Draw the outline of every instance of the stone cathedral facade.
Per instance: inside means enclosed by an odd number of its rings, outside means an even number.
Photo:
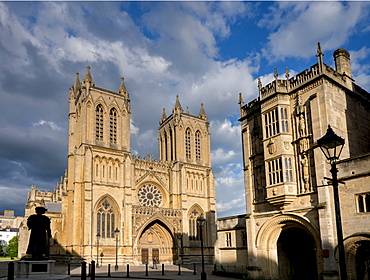
[[[114,262],[117,246],[119,264],[133,264],[152,263],[153,258],[157,257],[160,263],[173,263],[191,261],[199,261],[201,257],[199,229],[195,220],[201,215],[207,219],[204,231],[204,243],[206,260],[212,260],[216,233],[215,226],[215,188],[210,156],[210,128],[207,116],[202,104],[198,115],[194,116],[183,110],[177,96],[171,113],[168,117],[164,109],[159,122],[158,136],[159,146],[159,159],[154,159],[151,154],[145,157],[132,155],[130,149],[130,99],[123,78],[117,92],[106,90],[95,86],[88,66],[86,74],[81,83],[78,74],[69,94],[69,127],[68,168],[58,185],[52,192],[39,191],[32,185],[25,209],[25,218],[34,213],[34,207],[41,205],[48,209],[47,215],[52,219],[52,227],[51,257],[73,260],[97,260],[105,264]],[[20,238],[20,254],[24,253],[27,245],[28,232],[25,223],[22,224]]]
[[[339,49],[334,52],[335,69],[324,63],[323,54],[319,43],[317,53],[317,64],[291,78],[287,68],[285,76],[282,80],[275,69],[275,79],[265,86],[259,81],[259,97],[245,105],[240,94],[240,118],[243,150],[246,203],[246,215],[242,224],[240,217],[218,219],[218,238],[216,250],[216,263],[225,267],[234,265],[254,279],[306,280],[329,279],[344,279],[339,277],[336,227],[333,191],[331,184],[330,165],[317,144],[317,140],[325,135],[329,124],[337,135],[345,139],[345,144],[338,164],[339,194],[348,280],[370,279],[370,94],[355,83],[351,73],[350,55],[345,49]],[[245,233],[240,228],[245,223]],[[247,241],[242,243],[244,233]]]

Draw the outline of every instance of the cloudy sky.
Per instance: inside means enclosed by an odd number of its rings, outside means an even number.
[[[240,136],[238,94],[242,92],[245,103],[257,97],[256,81],[260,76],[264,85],[270,81],[275,66],[283,77],[287,66],[292,76],[316,63],[317,42],[321,41],[325,64],[333,66],[332,53],[338,48],[346,48],[351,54],[353,76],[360,86],[370,91],[370,2],[236,2],[0,2],[0,210],[13,209],[21,216],[30,186],[35,184],[38,189],[52,190],[67,167],[68,90],[73,84],[76,72],[80,72],[83,78],[88,64],[96,86],[114,91],[118,90],[121,75],[125,77],[126,87],[130,93],[132,108],[132,153],[144,156],[151,152],[157,156],[157,130],[163,107],[170,114],[177,94],[184,109],[189,106],[190,114],[199,114],[200,103],[204,103],[211,125],[212,162],[216,180],[217,208],[219,217],[245,213],[245,209]]]

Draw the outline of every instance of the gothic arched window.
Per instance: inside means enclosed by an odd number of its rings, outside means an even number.
[[[190,212],[189,217],[189,239],[192,240],[200,240],[200,230],[197,222],[197,218],[202,214],[201,210],[196,207]]]
[[[97,218],[97,233],[98,235],[99,233],[102,238],[114,238],[114,231],[116,226],[115,223],[115,215],[113,207],[109,202],[108,199],[103,199],[98,207],[97,214],[96,212]]]
[[[117,144],[117,112],[114,108],[110,110],[110,142],[115,144],[116,142]]]
[[[191,129],[187,128],[185,134],[185,143],[186,153],[186,157],[187,159],[191,159],[191,135],[190,130]]]
[[[103,141],[103,109],[102,105],[98,105],[96,108],[96,140]]]
[[[196,156],[196,160],[200,160],[201,158],[201,138],[200,131],[197,131],[195,135],[195,144]]]

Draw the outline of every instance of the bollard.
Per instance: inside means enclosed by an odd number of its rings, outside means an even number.
[[[126,277],[129,278],[130,277],[129,273],[130,269],[129,268],[129,264],[127,264],[127,273]]]
[[[108,273],[107,277],[111,277],[111,264],[108,264]]]
[[[86,263],[87,262],[83,261],[81,267],[81,280],[86,280]]]
[[[146,272],[145,276],[148,276],[148,264],[146,264]]]
[[[90,280],[95,280],[95,262],[93,259],[91,262],[91,269]]]
[[[181,275],[181,265],[179,262],[178,267],[178,275]]]
[[[193,275],[196,275],[196,263],[193,263]]]
[[[14,262],[9,262],[8,264],[8,268],[7,279],[10,280],[14,280]]]
[[[91,274],[91,264],[88,264],[88,278]]]
[[[67,271],[67,275],[70,275],[71,264],[69,263],[68,262]]]
[[[162,275],[164,275],[164,263],[162,263]]]

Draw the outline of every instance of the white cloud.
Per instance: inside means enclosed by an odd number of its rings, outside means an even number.
[[[55,123],[51,121],[40,120],[38,123],[33,123],[33,126],[36,127],[43,126],[47,126],[51,128],[51,129],[56,131],[60,131],[63,129]]]
[[[351,57],[351,67],[354,79],[355,79],[356,84],[360,85],[363,89],[370,90],[370,64],[365,63],[365,59],[369,57],[370,55],[370,48],[364,47],[363,46],[360,50],[356,51],[350,51]]]
[[[269,59],[274,60],[283,60],[287,57],[302,57],[309,58],[315,50],[316,43],[320,41],[324,49],[333,49],[341,47],[354,33],[356,25],[367,15],[363,8],[368,3],[356,2],[278,2],[276,5],[260,22],[260,27],[268,27],[272,29],[272,33],[268,37],[268,44],[263,50],[264,55]]]

